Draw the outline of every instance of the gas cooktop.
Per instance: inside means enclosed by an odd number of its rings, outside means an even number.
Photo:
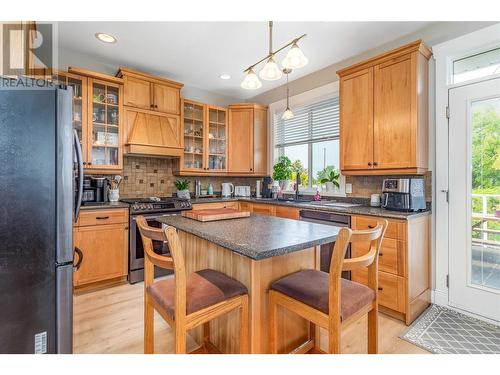
[[[167,197],[151,197],[149,198],[135,198],[121,199],[122,202],[127,203],[131,205],[130,210],[131,214],[153,213],[164,212],[178,212],[186,210],[191,210],[192,208],[190,201],[182,199]]]

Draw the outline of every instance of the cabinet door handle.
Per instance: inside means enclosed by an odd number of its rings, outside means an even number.
[[[383,288],[382,287],[378,287],[379,292],[380,291],[383,291]]]
[[[375,228],[375,225],[368,225],[368,228],[373,229]]]
[[[378,162],[373,162],[373,166],[378,166]]]
[[[92,162],[89,162],[86,164],[91,165],[92,165]]]
[[[99,216],[95,218],[98,220],[104,220],[109,219],[109,216]]]
[[[154,104],[150,104],[150,108],[154,108]]]
[[[74,250],[77,255],[78,255],[78,259],[77,263],[73,265],[74,271],[78,271],[80,267],[83,260],[83,252],[77,247],[76,246]]]
[[[372,166],[372,162],[368,162],[368,166]]]
[[[159,107],[156,105],[153,106],[157,109]]]
[[[384,255],[383,254],[383,253],[380,252],[379,255],[379,257]]]

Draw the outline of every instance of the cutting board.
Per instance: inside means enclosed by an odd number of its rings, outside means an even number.
[[[249,217],[251,212],[245,211],[239,211],[235,209],[229,208],[220,208],[218,209],[207,209],[199,210],[183,211],[182,216],[203,222],[231,219]]]

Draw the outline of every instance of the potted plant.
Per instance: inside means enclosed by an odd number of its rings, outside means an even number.
[[[284,191],[288,182],[292,177],[293,170],[291,161],[288,157],[284,156],[279,156],[277,163],[273,167],[273,180],[278,181],[280,186],[280,191]]]
[[[334,186],[338,188],[340,187],[339,182],[340,175],[338,171],[333,167],[326,167],[324,170],[324,177],[319,181],[323,184],[325,184],[326,188],[326,192],[333,192],[334,190]]]
[[[190,199],[189,186],[189,181],[187,180],[177,180],[173,183],[177,189],[177,197],[183,199]]]

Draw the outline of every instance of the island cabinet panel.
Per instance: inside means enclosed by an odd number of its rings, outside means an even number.
[[[256,214],[270,216],[275,216],[275,207],[274,205],[264,204],[255,204],[255,202],[252,206],[252,212]]]
[[[362,175],[417,174],[424,173],[428,167],[428,60],[432,53],[421,41],[421,39],[404,46],[338,71],[340,78],[340,127],[341,169],[344,175]]]
[[[299,218],[299,209],[294,208],[290,207],[285,207],[277,205],[276,207],[275,205],[275,216],[283,218],[286,218],[298,220]]]
[[[186,232],[178,231],[184,254],[187,273],[207,268],[211,268],[224,273],[240,281],[249,289],[249,313],[250,353],[269,353],[268,301],[268,291],[272,282],[288,274],[307,268],[317,268],[319,264],[319,249],[310,248],[280,256],[268,258],[261,260],[253,260]],[[210,342],[223,353],[239,353],[239,314],[237,310],[210,322]],[[278,317],[282,331],[279,336],[278,348],[280,352],[289,352],[309,338],[309,323],[288,311],[280,310]],[[201,345],[203,339],[203,332],[201,326],[190,331],[191,336]]]
[[[115,281],[122,281],[126,278],[128,270],[128,209],[112,209],[108,210],[100,209],[98,210],[89,210],[82,211],[78,221],[73,229],[73,237],[74,247],[79,249],[82,252],[83,256],[80,268],[74,274],[74,285],[76,288],[97,286],[105,282]]]

